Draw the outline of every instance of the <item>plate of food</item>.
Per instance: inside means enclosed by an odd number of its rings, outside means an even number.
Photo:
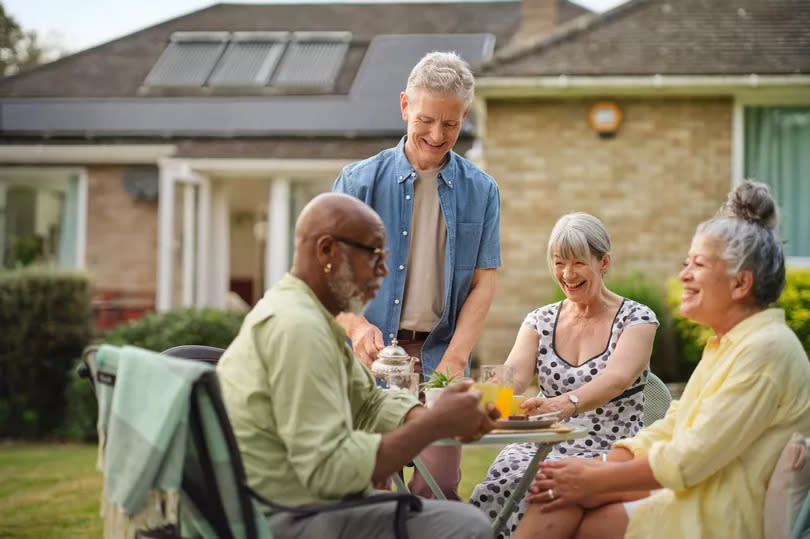
[[[497,428],[502,429],[537,429],[549,427],[558,421],[559,415],[556,413],[543,414],[527,416],[528,415],[512,415],[505,418],[498,419],[495,423]]]

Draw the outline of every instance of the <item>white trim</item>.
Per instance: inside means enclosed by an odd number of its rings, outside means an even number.
[[[79,269],[86,269],[87,228],[88,214],[88,174],[86,168],[80,168],[78,174],[78,179],[79,183],[78,188],[77,221],[76,256],[76,264]]]
[[[288,244],[289,233],[290,181],[285,178],[273,178],[270,185],[268,205],[268,220],[267,241],[265,245],[265,288],[269,288],[282,278],[290,266],[290,256]]]
[[[776,88],[791,92],[806,92],[810,84],[810,75],[784,75],[773,76],[752,74],[743,76],[666,76],[662,75],[642,76],[569,76],[565,75],[533,77],[481,77],[476,80],[476,93],[480,96],[488,98],[497,97],[558,96],[597,95],[627,95],[650,94],[653,90],[655,95],[712,95],[745,93],[754,94],[761,89]]]
[[[50,164],[154,164],[160,159],[174,155],[178,149],[173,145],[24,145],[0,145],[0,162],[7,163]]]
[[[196,240],[195,219],[196,215],[195,200],[195,191],[198,187],[192,183],[187,183],[183,182],[183,229],[182,252],[182,307],[192,307],[194,304],[194,293],[195,289],[194,285],[195,269],[200,264],[195,255]]]
[[[173,235],[174,197],[175,180],[174,175],[174,167],[168,167],[161,164],[159,168],[158,226],[158,268],[156,298],[156,308],[159,312],[171,309],[172,305],[172,274],[173,262],[172,257]]]
[[[212,185],[211,196],[211,220],[212,224],[211,245],[211,285],[209,291],[209,306],[216,308],[226,308],[226,295],[230,289],[230,230],[229,205],[224,186],[222,182],[217,182]]]
[[[732,173],[731,180],[731,189],[743,181],[745,152],[744,137],[745,128],[744,115],[744,108],[738,99],[735,99],[732,107],[731,138],[731,169]]]
[[[226,177],[237,173],[240,177],[259,177],[267,179],[268,175],[277,176],[294,176],[298,179],[323,179],[324,174],[337,176],[344,166],[363,158],[354,159],[294,159],[272,158],[196,158],[184,159],[178,158],[166,159],[161,162],[167,164],[183,164],[198,172],[214,177]]]
[[[197,265],[197,282],[196,305],[200,307],[209,305],[210,299],[210,267],[212,263],[210,259],[211,217],[211,189],[210,180],[206,177],[200,177],[200,181],[198,201],[198,219],[197,252],[198,256]]]

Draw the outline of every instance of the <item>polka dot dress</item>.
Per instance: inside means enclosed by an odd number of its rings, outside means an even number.
[[[562,302],[541,307],[528,314],[522,325],[533,329],[540,335],[537,354],[538,383],[545,396],[557,396],[576,389],[593,380],[606,366],[624,330],[636,324],[658,323],[653,311],[641,304],[625,298],[614,317],[609,341],[602,352],[579,366],[571,365],[557,354],[554,345],[555,328]],[[555,445],[546,460],[555,460],[571,456],[592,458],[609,451],[614,441],[634,436],[642,426],[644,399],[642,390],[649,372],[647,367],[625,393],[594,410],[583,412],[568,419],[565,423],[587,427],[589,435],[584,438],[562,442]],[[484,481],[474,489],[470,502],[494,520],[523,475],[537,449],[537,443],[509,444],[502,450],[491,466]],[[516,512],[512,514],[498,537],[511,537],[528,504],[522,500]]]

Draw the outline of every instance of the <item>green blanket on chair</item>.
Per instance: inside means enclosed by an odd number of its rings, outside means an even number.
[[[121,348],[105,345],[97,353],[99,413],[99,467],[104,471],[104,490],[102,511],[105,517],[105,537],[130,537],[133,527],[150,526],[176,521],[177,494],[180,488],[188,434],[188,417],[192,385],[205,373],[213,371],[213,367],[199,362],[179,360],[162,356],[154,352],[128,346]]]

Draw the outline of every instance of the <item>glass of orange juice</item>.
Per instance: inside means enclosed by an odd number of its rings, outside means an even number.
[[[501,365],[482,365],[480,368],[479,378],[474,387],[478,388],[482,393],[482,406],[485,406],[487,402],[493,402],[500,413],[502,418],[507,418],[512,412],[512,404],[514,388],[513,371],[511,366]]]

